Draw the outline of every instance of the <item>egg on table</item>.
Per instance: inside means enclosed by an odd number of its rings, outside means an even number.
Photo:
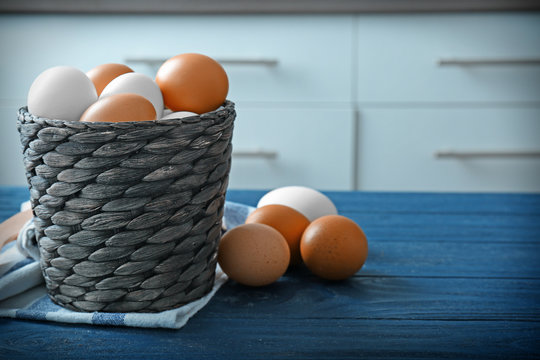
[[[131,68],[123,64],[113,63],[108,63],[99,65],[88,71],[86,74],[95,85],[98,97],[102,93],[103,89],[114,79],[122,74],[134,72]]]
[[[346,217],[338,215],[327,215],[319,218],[314,221],[307,227],[302,236],[300,244],[300,248],[302,259],[309,270],[319,277],[330,280],[343,280],[353,275],[363,267],[368,255],[368,245],[366,237],[362,229],[352,220]]]
[[[232,279],[241,284],[251,286],[261,286],[268,285],[278,280],[286,271],[289,265],[290,255],[288,244],[282,235],[276,230],[268,225],[253,223],[240,225],[230,230],[224,234],[220,242],[218,250],[218,262],[223,271]]]
[[[156,82],[149,77],[143,74],[131,72],[123,74],[113,79],[103,90],[99,98],[103,98],[111,95],[125,93],[134,93],[142,96],[149,100],[153,105],[155,109],[157,118],[161,118],[164,108],[163,97],[160,89]]]
[[[144,97],[140,95],[131,93],[122,93],[108,96],[100,99],[89,107],[83,114],[79,120],[83,122],[119,122],[156,120],[156,114],[155,109],[152,103]]]
[[[205,55],[193,53],[178,54],[164,62],[158,70],[156,77],[156,82],[161,89],[166,107],[174,111],[188,111],[200,114],[215,110],[224,103],[228,92],[229,86],[227,74],[221,65],[213,59]]]
[[[302,186],[287,186],[285,187],[277,188],[265,194],[259,201],[257,205],[258,208],[270,204],[278,204],[288,206],[303,214],[310,222],[320,217],[326,215],[336,215],[337,211],[336,207],[328,197],[320,192],[314,189]]]
[[[300,240],[305,229],[311,223],[304,215],[290,207],[276,204],[269,204],[256,209],[250,214],[248,216],[245,223],[257,223],[269,225],[280,232],[287,241],[291,255],[290,265],[295,265],[301,263],[300,248]]]
[[[85,73],[74,67],[68,66],[58,66],[47,69],[36,77],[29,90],[27,99],[28,111],[35,116],[56,119],[75,121],[79,120],[83,112],[93,103],[97,100],[97,94],[95,86]]]

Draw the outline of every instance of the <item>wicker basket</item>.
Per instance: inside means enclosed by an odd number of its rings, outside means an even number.
[[[57,304],[76,311],[132,312],[157,312],[177,307],[201,297],[211,290],[213,285],[225,198],[231,159],[233,125],[235,117],[234,103],[227,101],[222,108],[213,112],[187,118],[139,122],[107,123],[88,123],[40,118],[29,114],[26,108],[20,108],[18,125],[24,152],[24,159],[41,258],[41,266],[50,298]]]

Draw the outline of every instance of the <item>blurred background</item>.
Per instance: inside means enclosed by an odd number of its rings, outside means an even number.
[[[302,185],[324,190],[506,192],[540,192],[540,13],[534,1],[395,1],[229,1],[20,1],[0,2],[0,185],[26,185],[16,121],[18,108],[26,105],[27,92],[35,77],[49,67],[68,64],[85,72],[102,63],[122,63],[153,78],[162,61],[179,53],[200,52],[220,61],[229,75],[230,86],[229,97],[237,106],[230,189],[267,189],[288,185]]]

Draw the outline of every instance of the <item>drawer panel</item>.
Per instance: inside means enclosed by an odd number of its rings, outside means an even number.
[[[519,102],[540,101],[540,64],[474,65],[453,65],[439,66],[438,61],[442,59],[479,60],[540,59],[540,13],[520,13],[492,14],[472,13],[468,14],[437,14],[381,16],[359,16],[358,23],[357,55],[358,61],[358,83],[357,100],[363,102]]]
[[[0,185],[19,185],[23,186],[27,184],[23,162],[22,149],[19,134],[16,127],[18,107],[16,104],[6,103],[0,103]]]
[[[540,192],[540,156],[502,156],[522,152],[531,152],[540,153],[540,108],[511,109],[507,108],[493,109],[468,108],[464,109],[442,108],[438,109],[366,109],[361,112],[359,157],[360,161],[358,176],[361,190],[446,191],[465,191]],[[485,155],[478,157],[437,157],[436,153],[441,151],[445,154]],[[484,156],[488,153],[497,156]]]
[[[42,15],[1,15],[0,20],[0,34],[1,70],[0,98],[25,99],[33,79],[44,69],[58,65],[71,65],[86,71],[99,64],[107,62],[124,62],[128,59],[164,59],[183,52],[201,52],[217,59],[232,60],[248,60],[248,64],[224,65],[231,80],[229,98],[234,101],[273,102],[347,102],[351,100],[352,49],[353,17],[349,16],[178,16],[162,16],[146,15],[142,16]],[[154,77],[159,65],[133,62],[128,64],[135,70]],[[277,60],[276,66],[257,63],[249,65],[252,60]]]
[[[325,190],[352,190],[352,180],[353,124],[351,110],[289,109],[253,109],[239,108],[233,136],[233,156],[229,187],[237,189],[269,189],[281,186],[294,185],[302,185]]]

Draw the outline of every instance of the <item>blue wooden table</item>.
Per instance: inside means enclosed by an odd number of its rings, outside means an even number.
[[[180,359],[255,358],[259,359],[376,358],[460,358],[521,359],[540,358],[540,195],[522,194],[465,194],[328,192],[340,213],[353,219],[364,229],[369,241],[369,256],[363,269],[348,281],[330,282],[316,279],[304,267],[290,271],[275,284],[261,288],[247,288],[230,281],[221,288],[213,299],[180,330],[164,330],[75,325],[46,322],[0,319],[0,359],[32,358],[45,359],[81,358]],[[0,191],[0,221],[10,216],[29,195],[25,188],[2,187]],[[254,205],[264,191],[229,191],[228,200]]]

